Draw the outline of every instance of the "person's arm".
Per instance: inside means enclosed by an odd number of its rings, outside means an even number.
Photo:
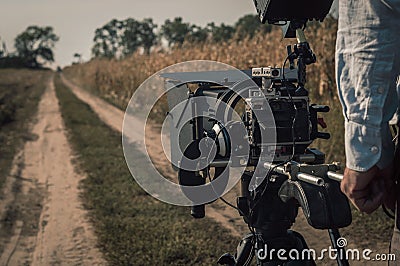
[[[398,37],[395,28],[390,26],[395,18],[390,18],[387,10],[383,8],[381,1],[363,0],[340,1],[339,14],[339,25],[336,56],[336,75],[340,101],[343,107],[343,112],[345,119],[345,137],[346,169],[341,187],[343,191],[358,209],[370,213],[383,202],[383,195],[387,192],[381,182],[390,180],[390,172],[394,150],[388,123],[398,106],[397,94],[395,90],[396,77],[399,73],[398,50]]]

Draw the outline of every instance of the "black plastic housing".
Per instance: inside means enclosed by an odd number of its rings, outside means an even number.
[[[308,20],[314,20],[322,21],[326,17],[329,12],[333,2],[333,0],[265,0],[254,0],[255,5],[262,24],[267,22],[271,24],[281,21]]]

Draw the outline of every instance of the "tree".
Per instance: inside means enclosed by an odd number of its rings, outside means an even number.
[[[8,53],[7,50],[6,43],[3,41],[1,41],[1,36],[0,38],[1,45],[0,48],[0,58],[5,57],[6,57]]]
[[[54,58],[53,49],[56,43],[60,38],[53,32],[53,28],[49,26],[43,27],[33,26],[29,26],[25,31],[17,36],[15,40],[15,46],[17,53],[17,55],[23,59],[29,67],[37,68],[41,67],[43,63],[48,62],[54,62]]]
[[[127,20],[119,21],[114,19],[101,28],[97,29],[96,28],[94,40],[95,43],[92,49],[92,53],[94,57],[99,57],[114,58],[128,55],[133,53],[138,50],[141,46],[146,53],[150,53],[151,48],[157,43],[157,38],[155,31],[157,25],[153,23],[152,19],[148,18],[142,21],[138,21],[132,18],[125,19]]]
[[[191,25],[190,28],[190,32],[188,33],[188,37],[187,37],[189,41],[194,42],[200,43],[204,42],[208,39],[209,33],[209,32],[208,28],[202,28],[199,26],[195,25]]]
[[[95,43],[92,49],[92,54],[96,57],[101,57],[112,58],[117,57],[121,52],[122,54],[121,47],[121,33],[123,26],[123,22],[115,19],[113,19],[102,27],[95,30],[95,36],[93,40]]]
[[[3,56],[8,56],[9,55],[6,44],[3,40],[2,44],[2,48]]]
[[[150,54],[150,51],[153,46],[157,44],[157,36],[154,30],[158,27],[157,26],[153,21],[151,18],[146,18],[140,23],[139,28],[140,38],[141,38],[140,42],[146,54]]]
[[[140,22],[134,19],[130,18],[128,18],[128,19],[122,22],[122,31],[121,42],[121,46],[123,50],[123,54],[126,55],[130,54],[134,52],[139,48],[141,44],[140,27]]]
[[[6,55],[6,54],[5,50],[1,47],[0,48],[0,58],[7,56]],[[3,41],[3,45],[4,47],[4,43]]]
[[[157,42],[157,36],[154,30],[157,28],[157,25],[152,22],[154,21],[150,18],[147,18],[140,22],[134,19],[130,18],[123,22],[123,27],[122,44],[124,51],[124,56],[135,52],[138,48],[142,47],[145,53],[149,54],[151,49]]]
[[[82,62],[82,55],[78,53],[74,53],[74,54],[73,56],[75,61],[72,63],[77,64],[83,63]]]
[[[254,15],[250,14],[242,17],[235,23],[236,36],[238,39],[242,39],[246,37],[250,37],[250,38],[254,37],[256,33],[266,33],[271,31],[271,25],[267,24],[261,24],[258,15]]]
[[[167,19],[164,24],[161,28],[161,36],[165,38],[168,42],[169,46],[181,46],[184,41],[186,36],[190,33],[191,29],[191,28],[189,23],[183,23],[181,17],[177,17],[172,21],[168,19]]]
[[[235,32],[235,31],[234,27],[227,25],[226,26],[223,22],[220,26],[216,26],[215,23],[212,22],[207,25],[207,27],[209,30],[211,34],[211,37],[214,42],[221,42],[226,41],[232,38]]]

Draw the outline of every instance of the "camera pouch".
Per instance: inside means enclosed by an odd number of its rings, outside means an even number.
[[[282,201],[286,202],[293,198],[296,199],[301,206],[304,214],[309,224],[316,229],[332,229],[341,228],[351,225],[352,219],[349,203],[346,197],[341,191],[339,182],[332,180],[326,178],[324,186],[318,186],[299,180],[286,180],[279,190],[279,195]]]

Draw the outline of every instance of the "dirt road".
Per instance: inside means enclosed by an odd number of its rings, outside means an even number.
[[[105,263],[100,252],[96,249],[96,239],[88,220],[87,213],[83,208],[79,196],[79,182],[85,177],[76,172],[72,163],[73,156],[67,138],[54,88],[53,80],[51,80],[40,102],[38,111],[37,120],[33,127],[32,132],[36,137],[34,141],[27,142],[20,154],[16,157],[14,169],[9,179],[14,179],[14,185],[19,184],[20,189],[12,191],[5,191],[8,196],[8,209],[19,208],[21,215],[21,219],[16,221],[13,228],[13,236],[8,240],[0,259],[0,265],[104,265]],[[6,186],[6,190],[10,190],[10,186]],[[17,173],[18,181],[15,181]]]
[[[111,128],[122,133],[122,127],[124,116],[124,112],[101,99],[91,94],[75,85],[63,76],[62,75],[62,80],[80,100],[88,104],[97,115]],[[158,170],[166,177],[172,180],[176,180],[177,176],[175,171],[172,168],[169,161],[164,154],[158,131],[154,126],[146,124],[146,144],[150,157]],[[242,223],[242,219],[230,209],[225,209],[223,205],[218,207],[207,206],[207,216],[215,220],[230,231],[232,235],[241,238],[248,230],[246,225]],[[136,135],[134,128],[129,133],[129,137],[131,140],[139,145],[144,145],[143,140],[139,134]],[[144,123],[136,118],[132,117],[130,120],[130,124],[135,127],[135,118],[137,121],[136,126],[140,127]]]

